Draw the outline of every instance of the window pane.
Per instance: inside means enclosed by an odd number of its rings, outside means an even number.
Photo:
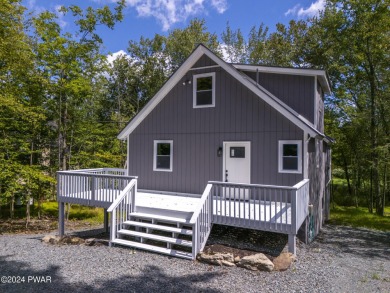
[[[288,156],[292,156],[297,157],[298,155],[298,145],[296,144],[284,144],[283,147],[283,157]]]
[[[208,76],[210,77],[205,77],[197,78],[197,91],[210,90],[212,89],[212,76]]]
[[[157,156],[157,164],[156,168],[159,169],[170,169],[170,156]]]
[[[298,158],[296,157],[284,157],[283,160],[283,170],[298,170]]]
[[[233,158],[245,158],[245,147],[230,147],[230,157]]]
[[[211,90],[209,91],[197,92],[196,103],[196,105],[212,105],[212,92]]]
[[[157,153],[158,157],[160,155],[164,155],[169,156],[170,154],[170,144],[168,143],[158,143],[157,146]]]

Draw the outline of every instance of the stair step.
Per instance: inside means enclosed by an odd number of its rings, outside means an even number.
[[[155,240],[173,244],[180,245],[188,247],[192,247],[192,242],[187,240],[180,239],[163,236],[134,231],[122,229],[118,231],[119,234],[123,234],[123,235],[139,237]]]
[[[175,250],[166,248],[159,247],[142,243],[135,242],[122,239],[116,239],[111,242],[112,243],[141,249],[155,252],[170,255],[187,259],[193,259],[192,254],[190,253]]]
[[[183,223],[189,223],[189,220],[183,218],[171,217],[158,215],[152,214],[140,213],[134,212],[129,215],[133,217],[145,218],[154,219],[162,221],[170,222]]]
[[[122,224],[140,227],[145,228],[155,229],[157,230],[169,232],[182,234],[185,235],[193,235],[192,230],[179,228],[160,225],[142,222],[132,221],[126,221]]]

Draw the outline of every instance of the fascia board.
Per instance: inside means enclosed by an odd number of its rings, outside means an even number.
[[[282,67],[262,66],[253,65],[237,64],[232,64],[232,66],[239,70],[255,72],[257,71],[262,72],[270,73],[285,74],[289,74],[305,76],[317,76],[323,86],[325,92],[329,94],[331,93],[330,84],[327,77],[325,70],[314,69],[298,68],[286,68]]]

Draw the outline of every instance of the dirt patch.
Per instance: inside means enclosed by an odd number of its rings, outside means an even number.
[[[28,234],[47,233],[52,232],[58,229],[58,222],[56,219],[48,218],[44,218],[40,219],[32,219],[26,226],[26,219],[16,219],[0,220],[0,234]],[[72,231],[86,229],[92,229],[101,226],[101,225],[89,223],[89,222],[78,221],[68,220],[65,225],[65,231]]]

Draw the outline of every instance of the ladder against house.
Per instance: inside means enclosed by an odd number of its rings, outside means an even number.
[[[188,201],[193,201],[197,203],[194,209],[183,207],[179,209],[177,205],[173,208],[156,204],[153,206],[143,206],[142,203],[135,204],[135,194],[141,199],[144,194],[136,191],[136,179],[134,182],[130,182],[119,197],[111,206],[108,210],[111,214],[111,219],[110,244],[126,246],[188,259],[195,259],[197,253],[202,250],[207,240],[208,235],[211,230],[211,216],[205,216],[205,208],[209,213],[208,199],[205,205],[204,197],[193,199],[189,198]],[[209,187],[207,195],[207,200],[211,189]],[[203,209],[198,206],[207,206]],[[162,195],[156,195],[158,198]]]

